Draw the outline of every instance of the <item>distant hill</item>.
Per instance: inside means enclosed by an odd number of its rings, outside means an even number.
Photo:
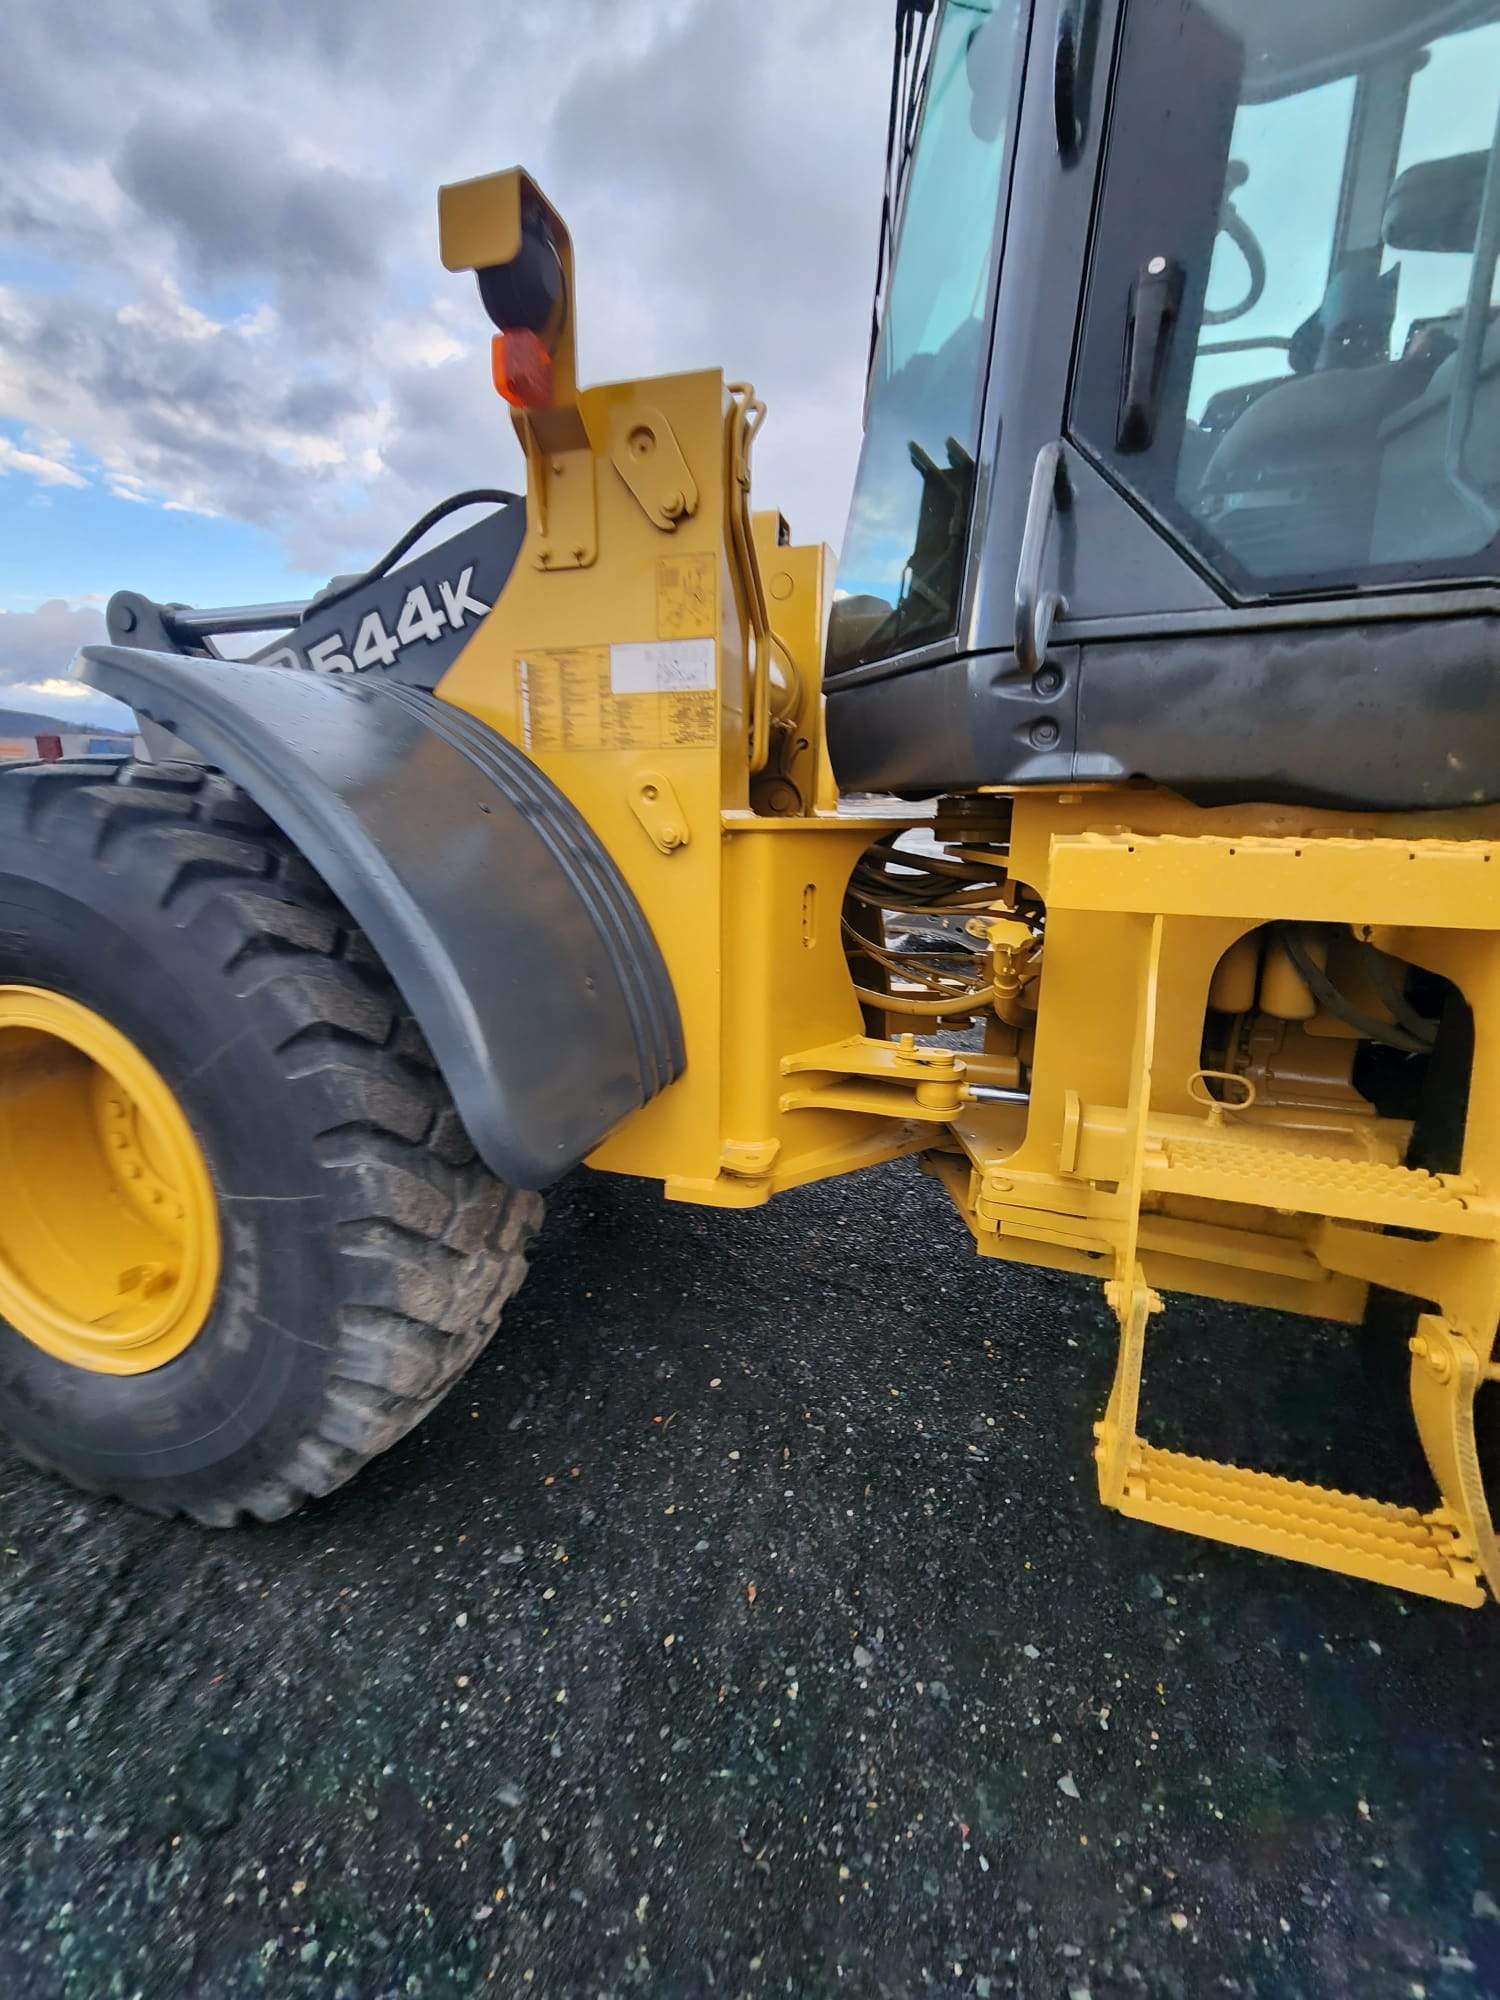
[[[130,740],[126,734],[109,726],[91,723],[87,719],[77,717],[65,720],[54,716],[32,712],[0,708],[0,735],[11,737],[25,737],[43,734],[65,734],[78,733],[101,737],[117,736],[123,741]]]

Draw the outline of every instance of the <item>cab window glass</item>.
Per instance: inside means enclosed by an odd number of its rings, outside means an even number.
[[[1238,182],[1214,242],[1190,388],[1190,414],[1200,425],[1209,402],[1222,392],[1232,396],[1251,380],[1263,381],[1290,373],[1286,328],[1299,322],[1325,291],[1329,248],[1337,223],[1342,171],[1355,95],[1353,79],[1344,78],[1319,86],[1295,98],[1242,106],[1235,119],[1230,178]]]
[[[887,656],[953,631],[969,523],[987,355],[1000,196],[1019,55],[1022,11],[1015,0],[947,0],[932,56],[925,103],[869,396],[865,434],[840,566],[829,637],[829,670]]]
[[[1132,276],[1125,336],[1092,351],[1116,376],[1108,433],[1096,398],[1087,442],[1235,588],[1251,595],[1490,572],[1500,515],[1500,328],[1493,309],[1500,201],[1495,144],[1500,98],[1500,29],[1493,6],[1326,0],[1319,9],[1213,1],[1180,7],[1193,60],[1173,74],[1199,134],[1195,181],[1214,195],[1160,193],[1152,202],[1159,270],[1153,291],[1146,257]],[[1128,41],[1116,95],[1144,87],[1130,72]],[[1112,141],[1105,174],[1113,181],[1127,170]],[[1126,380],[1146,390],[1125,415]]]

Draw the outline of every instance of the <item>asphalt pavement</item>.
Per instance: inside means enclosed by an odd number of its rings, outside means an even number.
[[[1500,1992],[1500,1836],[1494,1747],[1500,1612],[1467,1613],[1128,1522],[1097,1507],[1088,1451],[1111,1371],[1110,1321],[1085,1282],[981,1263],[942,1193],[908,1162],[734,1216],[664,1205],[654,1188],[580,1174],[555,1195],[527,1283],[492,1348],[432,1421],[343,1492],[288,1524],[218,1535],[80,1497],[0,1452],[0,1993],[7,2000],[459,2000],[459,1996],[1004,1996],[1446,2000]],[[1388,1364],[1400,1343],[1187,1300],[1153,1323],[1142,1428],[1153,1438],[1397,1498],[1424,1491]]]

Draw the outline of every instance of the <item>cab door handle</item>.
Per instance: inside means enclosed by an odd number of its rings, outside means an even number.
[[[1079,156],[1086,140],[1098,26],[1100,0],[1068,0],[1058,15],[1053,72],[1053,105],[1057,148],[1065,163],[1072,164]]]
[[[1181,264],[1158,254],[1144,264],[1132,285],[1126,331],[1122,394],[1117,424],[1116,445],[1122,451],[1141,451],[1149,448],[1154,436],[1161,383],[1181,305],[1184,277]]]

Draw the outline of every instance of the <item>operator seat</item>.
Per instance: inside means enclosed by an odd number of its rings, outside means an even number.
[[[1482,547],[1492,531],[1448,474],[1446,460],[1450,407],[1458,385],[1457,344],[1462,325],[1462,308],[1457,306],[1445,319],[1429,322],[1424,332],[1448,339],[1445,353],[1420,396],[1396,411],[1385,423],[1371,558],[1375,562],[1429,559]],[[1481,150],[1428,162],[1408,170],[1395,184],[1385,213],[1386,240],[1398,248],[1456,254],[1473,252],[1490,154]],[[1481,488],[1500,491],[1500,327],[1493,305],[1482,343],[1466,455],[1468,475]]]
[[[1452,489],[1442,470],[1456,331],[1436,322],[1418,326],[1400,358],[1388,357],[1400,266],[1381,273],[1348,264],[1333,275],[1322,303],[1293,334],[1288,357],[1295,373],[1255,398],[1225,433],[1207,462],[1196,496],[1196,512],[1212,521],[1216,535],[1254,572],[1345,570],[1381,561],[1381,546],[1400,552],[1384,559],[1409,559],[1425,538],[1452,553]],[[1472,245],[1489,154],[1484,152],[1420,163],[1399,176],[1388,199],[1381,236],[1391,249],[1469,251]],[[1408,491],[1401,501],[1384,461],[1389,440],[1412,428],[1401,470]],[[1448,490],[1449,537],[1424,522],[1423,510],[1440,501],[1439,486]]]

